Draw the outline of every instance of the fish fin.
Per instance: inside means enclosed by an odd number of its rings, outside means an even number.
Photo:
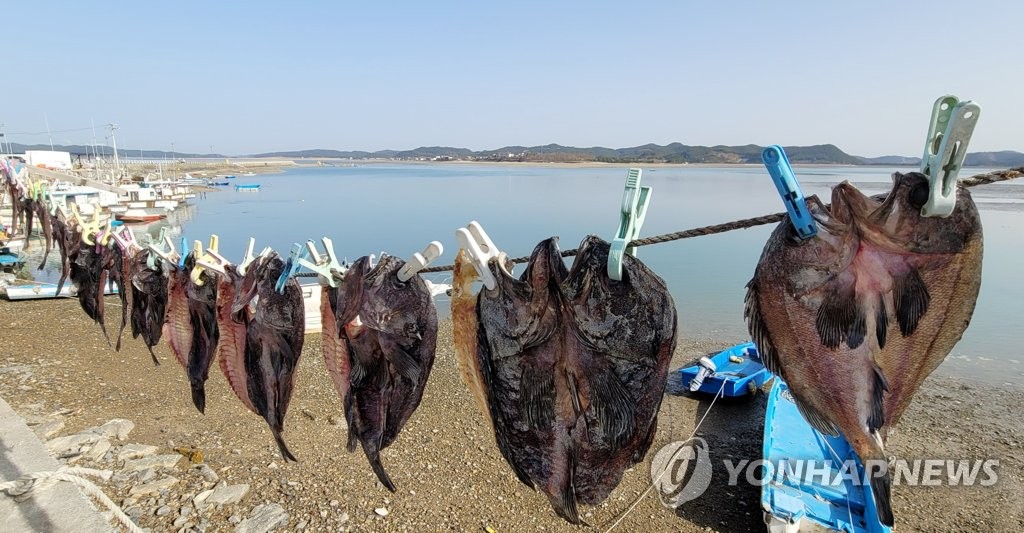
[[[283,438],[281,429],[271,427],[271,429],[276,443],[283,457],[287,461],[298,462],[298,460],[289,450]]]
[[[888,325],[889,327],[888,316],[885,306],[883,302],[879,302],[879,306],[876,315],[876,321],[875,326],[878,345],[880,349],[884,349],[886,344]]]
[[[556,514],[560,517],[575,525],[586,525],[579,516],[575,491],[575,471],[577,467],[577,459],[575,450],[571,449],[568,452],[568,458],[567,473],[565,481],[557,488],[558,490],[549,495],[549,500]]]
[[[614,372],[608,370],[593,376],[590,380],[590,384],[592,392],[591,401],[600,426],[613,451],[618,450],[632,435],[634,431],[635,412],[633,400],[630,396],[628,391]]]
[[[396,488],[386,471],[381,461],[379,452],[371,454],[364,445],[364,451],[366,454],[372,469],[380,482],[392,493],[396,493]]]
[[[191,393],[193,402],[199,412],[205,414],[205,400],[206,402],[204,383],[200,382],[199,383],[193,382],[191,384]]]
[[[358,410],[356,397],[350,392],[343,400],[348,432],[346,449],[350,453],[354,452],[359,441],[356,429],[356,418],[355,414]]]
[[[555,398],[554,372],[552,368],[537,367],[536,365],[526,365],[523,369],[520,393],[522,408],[525,413],[527,423],[530,427],[540,429],[548,429],[555,418],[554,408]]]
[[[866,320],[864,310],[857,304],[852,285],[848,287],[835,288],[826,294],[818,310],[816,318],[816,326],[823,345],[834,350],[845,340],[847,344],[851,349],[859,347],[863,342],[866,336]]]
[[[885,475],[877,476],[871,478],[870,483],[879,520],[882,524],[891,527],[894,525],[894,517],[891,500],[891,477],[887,472]]]
[[[876,432],[885,425],[884,406],[884,393],[888,391],[888,383],[881,368],[877,364],[872,364],[873,374],[873,379],[871,409],[868,420],[868,427],[874,432]]]
[[[378,335],[378,342],[381,348],[384,358],[403,376],[413,383],[418,383],[420,372],[420,363],[415,359],[397,342],[388,334],[381,332]]]
[[[905,337],[914,333],[920,319],[927,311],[930,300],[930,295],[917,270],[912,270],[894,279],[893,292],[896,316],[901,332]]]
[[[770,372],[776,375],[780,375],[780,365],[777,351],[770,337],[768,328],[763,319],[760,309],[758,287],[753,279],[747,285],[747,291],[744,302],[744,314],[751,337],[757,348],[758,353],[763,364]]]
[[[808,423],[812,427],[820,433],[829,436],[839,436],[839,431],[835,424],[821,414],[814,408],[798,399],[794,396],[794,402],[803,417]]]

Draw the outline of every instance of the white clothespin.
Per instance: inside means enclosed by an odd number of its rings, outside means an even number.
[[[448,295],[452,288],[451,284],[439,283],[435,283],[428,280],[424,280],[425,285],[430,293],[431,297],[436,297],[442,295]]]
[[[933,107],[924,154],[922,158],[921,172],[929,178],[930,192],[928,200],[922,209],[922,215],[929,217],[948,217],[955,209],[957,177],[967,152],[967,147],[981,111],[980,106],[969,100],[959,101],[956,96],[948,95],[938,98]]]
[[[334,287],[338,287],[338,278],[344,274],[347,270],[347,266],[338,262],[337,257],[334,252],[333,243],[330,238],[324,237],[321,240],[325,251],[324,256],[321,256],[312,240],[307,240],[306,246],[311,260],[302,257],[298,258],[298,263],[303,267],[318,274],[318,280],[321,285],[325,286]]]
[[[398,272],[397,276],[400,281],[405,282],[443,254],[443,245],[438,241],[431,241],[422,252],[414,253],[413,255]]]
[[[237,271],[244,276],[248,267],[255,259],[265,257],[272,251],[272,247],[265,247],[258,256],[254,256],[253,252],[255,244],[255,239],[250,236],[242,261],[237,266]]]
[[[466,251],[485,287],[490,290],[496,288],[496,281],[488,266],[489,261],[498,256],[500,252],[478,222],[472,221],[464,228],[456,229],[456,237],[461,248]]]

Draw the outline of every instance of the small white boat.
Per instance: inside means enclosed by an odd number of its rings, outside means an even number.
[[[151,222],[165,218],[166,218],[166,214],[160,213],[153,213],[143,209],[129,209],[123,212],[115,214],[115,219],[125,223],[138,223]]]
[[[58,297],[56,293],[57,284],[52,283],[35,283],[31,284],[14,285],[3,288],[7,299],[13,300],[48,299]],[[77,288],[70,280],[65,282],[59,297],[73,297],[77,295]],[[105,292],[106,295],[115,294],[118,292],[113,284],[108,282]]]

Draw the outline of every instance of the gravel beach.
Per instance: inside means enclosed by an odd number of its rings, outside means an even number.
[[[452,348],[450,321],[442,322],[436,361],[422,403],[395,443],[382,453],[383,463],[399,490],[394,495],[378,483],[361,451],[345,452],[346,429],[341,404],[323,366],[319,334],[308,334],[283,435],[299,463],[283,463],[264,420],[243,409],[218,369],[210,369],[205,416],[192,407],[186,375],[164,344],[155,349],[163,364],[155,367],[141,341],[128,338],[118,354],[73,299],[53,301],[0,302],[0,394],[35,430],[62,462],[114,470],[114,478],[101,486],[140,526],[156,531],[341,531],[511,531],[608,529],[650,485],[650,460],[662,446],[688,437],[710,402],[666,395],[660,411],[658,434],[645,460],[629,471],[605,504],[580,509],[590,526],[572,526],[556,517],[543,494],[524,487],[498,453],[490,429],[459,378]],[[1024,392],[981,385],[945,376],[941,370],[926,382],[889,443],[888,452],[901,458],[998,459],[999,482],[989,487],[895,486],[893,499],[898,531],[1024,531],[1024,486],[1022,480],[1024,425],[1018,408],[1024,404]],[[746,401],[716,402],[698,434],[707,441],[715,468],[708,492],[675,510],[661,505],[656,489],[648,492],[615,528],[620,531],[763,531],[759,488],[744,483],[730,488],[721,460],[760,458],[765,394]],[[743,339],[681,340],[671,368],[676,369],[701,355]],[[114,336],[120,321],[119,300],[107,298],[107,326]],[[81,434],[90,427],[96,437],[60,439]]]

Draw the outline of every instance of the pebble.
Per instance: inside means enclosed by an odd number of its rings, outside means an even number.
[[[129,492],[130,495],[142,495],[161,492],[160,491],[176,484],[179,480],[172,476],[168,476],[159,480],[134,486]]]
[[[148,468],[171,468],[175,466],[184,458],[178,454],[167,454],[126,461],[123,468],[127,472],[131,472],[144,470]]]
[[[191,514],[192,510],[193,510],[191,506],[183,506],[180,510],[179,512],[182,517],[187,517]]]
[[[321,518],[326,518],[328,515],[328,511],[325,509],[323,509],[319,511],[319,513]]]
[[[134,506],[124,510],[124,513],[134,522],[137,524],[143,513],[142,509],[138,506]]]
[[[228,518],[228,522],[233,524],[237,524],[241,522],[241,519],[239,515],[235,514],[236,515],[232,515]]]
[[[386,508],[377,508],[373,511],[379,516],[384,517],[388,516],[389,512]]]
[[[90,432],[110,439],[125,440],[135,426],[134,422],[126,419],[113,419],[100,426],[87,429],[86,432]]]
[[[239,502],[248,492],[250,488],[249,484],[228,485],[222,481],[204,501],[204,505],[212,506],[216,506],[232,504]]]
[[[347,512],[343,512],[338,519],[339,523],[343,524],[348,522],[350,518],[348,513]]]
[[[126,444],[119,450],[116,456],[119,461],[134,459],[139,459],[153,455],[160,449],[156,446],[140,444]]]
[[[260,505],[254,508],[248,518],[237,525],[236,533],[265,533],[286,525],[288,524],[289,515],[280,504],[274,503]]]
[[[185,516],[181,516],[179,517],[173,521],[172,526],[175,528],[179,528],[183,526],[189,519]]]
[[[200,464],[195,467],[204,480],[211,483],[216,483],[219,479],[218,475],[211,467],[206,464]]]
[[[92,433],[80,433],[78,434],[55,438],[46,443],[46,447],[50,453],[58,456],[70,453],[77,453],[83,445],[91,445],[99,440],[102,436]]]
[[[340,502],[337,500],[331,500],[328,504],[332,507],[336,507],[338,506]]]
[[[151,468],[147,468],[138,474],[137,482],[146,482],[150,480],[155,477],[156,473],[155,469]]]
[[[336,425],[334,426],[340,425],[341,421],[340,418],[334,415],[330,415],[329,417],[328,415],[328,423],[331,425]]]
[[[66,426],[62,419],[57,419],[55,420],[50,420],[33,427],[33,431],[41,438],[48,439],[54,436],[58,433]]]
[[[155,513],[156,516],[164,516],[168,515],[172,512],[171,508],[165,505],[156,510]]]
[[[102,438],[95,443],[94,443],[90,449],[82,455],[87,459],[96,462],[103,460],[111,448],[111,444],[109,440],[105,438]]]

